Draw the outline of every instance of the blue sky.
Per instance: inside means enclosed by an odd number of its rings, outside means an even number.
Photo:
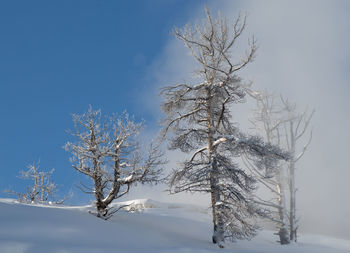
[[[54,181],[60,185],[63,193],[77,181],[76,175],[69,163],[69,154],[62,149],[65,142],[71,139],[66,130],[72,128],[71,113],[82,113],[87,110],[89,103],[95,108],[101,108],[104,113],[121,112],[125,109],[139,120],[143,118],[148,126],[157,127],[157,114],[150,112],[150,108],[144,106],[140,94],[152,86],[153,81],[148,73],[149,67],[171,36],[170,32],[174,25],[182,26],[186,22],[191,11],[200,1],[177,0],[173,1],[154,0],[150,1],[115,1],[95,0],[73,1],[0,1],[0,110],[2,117],[0,128],[1,149],[0,153],[1,161],[0,190],[10,187],[19,191],[23,188],[23,181],[16,178],[16,174],[31,162],[40,160],[41,168],[55,168]]]
[[[16,177],[18,171],[30,163],[40,159],[42,168],[56,168],[54,179],[61,187],[61,194],[67,193],[71,187],[74,191],[73,203],[86,202],[89,198],[72,185],[79,182],[78,175],[71,167],[69,160],[70,155],[61,148],[71,138],[65,131],[72,128],[71,113],[84,113],[90,104],[106,113],[127,111],[138,119],[145,119],[147,127],[145,135],[150,136],[158,129],[157,122],[161,116],[157,94],[160,86],[190,79],[193,68],[193,61],[184,46],[172,37],[170,31],[175,26],[181,27],[188,22],[196,22],[203,17],[203,5],[207,2],[214,15],[220,9],[226,17],[236,16],[240,10],[249,14],[246,35],[256,35],[259,47],[256,60],[242,73],[243,78],[254,81],[253,88],[283,95],[297,104],[301,112],[306,106],[317,109],[312,124],[314,129],[312,142],[308,151],[298,165],[297,175],[298,197],[298,209],[302,223],[302,230],[320,233],[330,233],[348,238],[350,205],[348,199],[350,124],[349,110],[350,50],[350,2],[346,0],[263,0],[222,0],[212,1],[182,0],[114,1],[101,0],[89,1],[0,1],[0,110],[1,114],[0,135],[0,190],[10,187],[19,191],[23,189],[23,182]],[[149,197],[164,201],[185,201],[207,205],[205,197],[188,195],[169,196],[158,188],[147,189],[138,186],[127,198],[142,198]],[[234,117],[243,129],[248,129],[249,103],[235,111]],[[170,161],[168,168],[174,167],[182,155],[172,153],[168,157]]]

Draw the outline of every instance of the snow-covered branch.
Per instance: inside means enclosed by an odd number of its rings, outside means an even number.
[[[77,138],[77,142],[73,143],[69,142],[65,145],[65,149],[73,154],[72,163],[72,167],[92,180],[94,185],[92,191],[95,195],[97,212],[99,217],[106,217],[110,215],[108,206],[114,199],[119,198],[128,193],[131,186],[137,182],[144,183],[150,183],[159,182],[162,170],[160,166],[164,163],[162,159],[162,154],[159,150],[159,145],[155,146],[151,144],[148,152],[141,152],[141,148],[136,139],[143,124],[136,124],[125,112],[119,119],[114,115],[101,121],[101,110],[95,111],[90,107],[87,113],[80,115],[74,115],[73,119],[76,131],[73,135]]]

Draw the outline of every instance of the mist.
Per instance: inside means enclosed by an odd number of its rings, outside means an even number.
[[[259,48],[256,60],[241,73],[245,79],[253,81],[253,89],[266,90],[277,95],[281,94],[297,105],[298,111],[302,112],[307,108],[316,110],[311,125],[313,132],[313,139],[305,155],[297,164],[297,214],[300,218],[301,232],[326,234],[349,239],[350,211],[348,180],[350,173],[348,169],[348,143],[350,143],[350,119],[347,111],[350,107],[350,100],[346,97],[350,92],[350,75],[348,71],[350,51],[348,47],[350,43],[350,24],[349,20],[350,6],[349,1],[215,1],[208,4],[213,14],[220,10],[224,16],[231,18],[236,17],[240,11],[248,13],[248,24],[246,31],[247,38],[253,34],[257,39]],[[147,80],[152,80],[151,89],[147,91],[152,99],[143,99],[145,108],[152,109],[155,118],[159,117],[160,98],[153,99],[160,87],[193,79],[194,63],[186,48],[179,42],[169,36],[169,41],[149,68]],[[172,201],[187,202],[202,205],[208,205],[207,196],[186,194],[175,196],[160,191],[165,190],[164,185],[153,189],[139,189],[131,196],[141,196],[148,192],[149,197]],[[235,109],[234,120],[238,121],[243,131],[250,128],[248,121],[253,103],[249,99],[247,104],[240,105]],[[179,153],[168,153],[170,161],[167,167],[169,172],[185,156]],[[203,6],[199,6],[189,17],[189,24],[203,19]],[[247,41],[241,41],[243,51]],[[173,24],[179,26],[184,24]]]

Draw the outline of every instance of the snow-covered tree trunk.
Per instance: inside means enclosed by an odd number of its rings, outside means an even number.
[[[211,91],[207,86],[206,90],[206,104],[207,120],[208,145],[209,161],[208,161],[211,166],[210,173],[210,185],[211,203],[213,222],[213,233],[212,240],[214,244],[218,244],[221,248],[224,241],[224,229],[223,218],[222,220],[221,215],[217,210],[217,203],[220,203],[220,195],[218,187],[217,172],[218,168],[217,167],[217,163],[214,152],[213,147],[213,138],[212,133],[214,132],[212,128],[213,123],[212,114],[211,101],[210,99],[211,95]]]
[[[224,222],[222,216],[221,218],[222,213],[218,212],[218,208],[221,202],[220,196],[220,192],[218,188],[218,181],[216,176],[218,168],[217,167],[217,163],[215,157],[211,157],[211,164],[212,166],[210,176],[210,183],[211,203],[213,219],[213,233],[212,240],[214,244],[216,243],[220,246],[218,247],[223,247],[224,239]]]

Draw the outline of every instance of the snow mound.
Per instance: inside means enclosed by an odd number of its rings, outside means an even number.
[[[156,208],[167,208],[167,205],[164,203],[159,202],[149,199],[135,199],[137,200],[133,200],[121,202],[116,202],[111,205],[116,207],[125,206],[124,210],[128,210],[126,211],[133,210],[140,210]]]
[[[32,205],[22,204],[10,199],[0,199],[0,253],[84,253],[135,252],[188,253],[193,252],[200,253],[225,252],[256,253],[260,252],[273,253],[341,253],[350,252],[350,241],[336,239],[324,236],[310,235],[302,235],[299,243],[286,246],[282,246],[276,243],[277,237],[270,231],[262,231],[257,237],[250,241],[240,241],[236,243],[227,243],[225,249],[219,249],[210,242],[211,234],[211,220],[208,210],[189,205],[163,203],[148,199],[144,199],[115,203],[115,207],[125,205],[129,208],[134,208],[135,212],[120,211],[108,221],[99,219],[87,212],[94,207],[90,206],[71,207],[48,205]]]
[[[137,199],[128,201],[120,202],[116,202],[111,205],[115,207],[125,206],[124,210],[129,211],[141,211],[147,209],[181,209],[190,212],[194,212],[207,213],[208,211],[209,210],[199,206],[186,204],[178,203],[170,203],[160,202],[150,199]]]

